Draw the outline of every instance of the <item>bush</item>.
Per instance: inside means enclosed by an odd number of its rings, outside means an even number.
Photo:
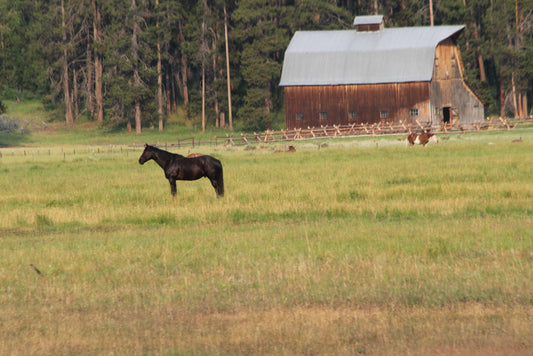
[[[3,116],[0,116],[0,131],[7,132],[16,132],[19,128],[19,126],[17,120],[11,119],[10,117],[1,115]]]

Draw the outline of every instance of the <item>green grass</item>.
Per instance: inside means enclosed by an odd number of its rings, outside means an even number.
[[[178,182],[178,196],[173,200],[162,170],[154,162],[138,165],[139,148],[94,151],[94,147],[76,146],[62,152],[59,147],[0,149],[0,300],[0,354],[344,354],[530,354],[533,349],[533,184],[533,134],[525,130],[500,133],[453,135],[434,146],[409,148],[396,137],[359,139],[296,143],[296,153],[273,154],[273,146],[261,145],[254,150],[228,147],[211,147],[204,152],[214,154],[224,164],[226,196],[218,200],[208,181]],[[43,274],[39,276],[28,264],[36,265]],[[523,143],[510,142],[520,136]]]
[[[92,145],[140,145],[145,143],[158,144],[177,143],[179,139],[185,140],[194,137],[196,146],[203,141],[214,141],[217,135],[219,144],[223,144],[227,134],[239,137],[240,132],[232,132],[228,130],[214,128],[214,123],[209,122],[207,132],[201,132],[201,118],[195,117],[187,120],[181,111],[167,118],[165,124],[164,132],[159,132],[157,127],[142,127],[142,134],[136,134],[134,127],[132,132],[127,132],[125,124],[120,127],[113,127],[109,125],[100,126],[93,121],[88,121],[86,117],[82,117],[72,126],[66,125],[64,121],[57,118],[58,112],[43,111],[43,106],[38,100],[17,103],[13,101],[4,101],[8,109],[6,116],[18,122],[19,129],[9,133],[0,132],[0,147],[11,147],[15,146],[32,147],[42,147]],[[189,145],[191,141],[186,141]]]

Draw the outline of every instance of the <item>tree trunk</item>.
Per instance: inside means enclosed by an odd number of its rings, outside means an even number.
[[[500,102],[500,117],[504,118],[505,116],[505,102],[504,83],[502,65],[503,67],[503,62],[500,58],[499,63],[500,63],[499,76],[499,82]]]
[[[205,108],[205,97],[206,93],[205,86],[205,70],[206,54],[207,48],[205,34],[205,26],[206,28],[205,19],[205,13],[204,15],[202,25],[202,43],[201,50],[202,72],[202,132],[205,132],[206,125]],[[204,7],[206,7],[207,6],[204,0]],[[208,9],[204,8],[204,12]]]
[[[214,85],[214,97],[215,101],[214,104],[216,123],[216,128],[220,128],[219,119],[219,110],[218,93],[216,89],[216,85]],[[214,78],[213,80],[215,84],[217,81],[217,71],[216,54],[213,54],[212,58],[213,62],[213,68]],[[213,52],[215,52],[216,47],[214,43],[213,46]]]
[[[479,54],[478,57],[478,63],[480,74],[480,80],[481,82],[485,82],[486,80],[486,72],[485,70],[483,58],[481,54]]]
[[[202,132],[205,132],[206,125],[205,108],[205,65],[202,65]]]
[[[480,81],[485,83],[486,79],[486,74],[483,60],[483,56],[480,52],[477,56],[478,66],[480,74]],[[474,39],[479,41],[478,25],[477,25],[475,21],[473,21],[472,25],[474,30],[473,35]],[[471,17],[474,18],[474,15],[472,9],[470,12]],[[477,47],[476,51],[481,51],[481,47]]]
[[[158,85],[157,93],[158,99],[158,114],[159,132],[163,132],[163,77],[162,73],[161,54],[161,44],[158,38],[157,45],[157,63]],[[159,0],[156,0],[155,4],[157,9],[159,8]],[[159,29],[159,22],[156,22],[156,28]]]
[[[87,59],[87,77],[86,100],[86,107],[89,112],[91,117],[94,117],[95,110],[94,109],[94,98],[93,85],[94,87],[93,78],[93,72],[94,70],[92,56],[92,48],[89,40],[87,47],[87,51],[86,55]]]
[[[216,128],[220,128],[219,118],[219,114],[220,110],[219,105],[219,100],[217,87],[218,81],[217,83],[218,78],[217,71],[218,71],[217,66],[217,46],[219,38],[218,32],[213,38],[211,50],[213,54],[212,55],[213,77],[213,84],[214,82],[213,89],[214,102],[215,118],[215,124]]]
[[[135,101],[135,125],[136,133],[139,134],[142,132],[141,127],[141,106],[140,101],[141,100],[137,99]]]
[[[523,117],[522,110],[523,106],[522,105],[522,94],[523,93],[519,92],[516,94],[517,106],[517,110],[518,114],[517,114],[519,118],[521,118]]]
[[[158,94],[157,92],[158,100],[158,126],[159,132],[163,132],[163,79],[162,75],[161,56],[161,46],[159,42],[158,42],[157,46],[158,56],[157,66],[158,78]]]
[[[78,88],[78,76],[76,68],[74,68],[73,71],[73,90],[72,88],[73,93],[72,97],[73,107],[73,117],[76,121],[79,117],[79,112],[78,95],[79,97]]]
[[[511,74],[512,96],[512,100],[513,104],[514,116],[516,119],[519,115],[518,111],[517,98],[516,88],[515,81],[515,74],[513,71]]]
[[[171,78],[169,74],[169,73],[168,69],[165,74],[166,82],[166,88],[165,92],[166,96],[166,110],[167,116],[170,116],[171,112],[171,96],[170,96],[172,84],[171,82]]]
[[[522,91],[522,112],[524,113],[524,117],[529,117],[529,113],[527,111],[527,90],[523,90],[525,91]]]
[[[181,83],[182,91],[184,102],[184,109],[185,117],[189,118],[189,109],[188,86],[188,60],[186,55],[183,51],[181,54]],[[181,42],[185,42],[184,33],[183,35],[182,25],[180,21],[179,26],[179,36]]]
[[[227,80],[228,102],[229,125],[229,129],[233,132],[232,108],[231,101],[231,87],[230,72],[229,53],[228,34],[227,17],[226,6],[224,6],[224,17],[225,39],[226,60]]]
[[[429,0],[429,10],[430,22],[430,26],[434,26],[434,22],[433,9],[433,0]]]
[[[95,81],[95,95],[96,107],[94,113],[95,120],[99,123],[103,123],[104,119],[103,96],[103,85],[102,81],[103,73],[103,63],[102,59],[101,50],[102,41],[100,33],[101,19],[101,14],[100,7],[96,4],[96,0],[93,0],[92,5],[93,5],[94,19],[93,24],[94,40],[96,47],[94,50],[94,59]]]
[[[63,74],[62,78],[63,84],[64,98],[65,112],[66,124],[73,124],[72,104],[70,95],[69,74],[68,56],[67,45],[67,35],[65,19],[65,13],[64,0],[61,0],[61,6],[63,34],[63,56],[62,60]]]
[[[141,87],[141,81],[138,66],[138,38],[139,26],[137,22],[137,15],[134,14],[132,41],[132,50],[133,72],[133,83],[136,88]],[[134,103],[135,121],[135,129],[137,134],[141,134],[141,105],[140,100],[137,96]],[[132,9],[135,10],[136,8],[136,1],[132,0]]]

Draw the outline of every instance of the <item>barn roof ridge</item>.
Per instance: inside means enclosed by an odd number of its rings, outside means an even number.
[[[429,81],[432,79],[435,51],[438,44],[448,38],[456,36],[464,29],[465,25],[447,25],[439,26],[384,28],[379,31],[361,32],[352,30],[308,31],[299,31],[295,33],[286,51],[280,82],[280,86],[305,85],[377,84],[382,83]]]

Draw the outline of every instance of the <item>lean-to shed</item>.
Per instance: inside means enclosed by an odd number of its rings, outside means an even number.
[[[286,50],[280,83],[284,88],[287,129],[314,127],[324,125],[383,122],[412,125],[419,123],[437,128],[446,124],[450,126],[467,126],[481,124],[484,119],[484,110],[482,101],[465,82],[463,65],[456,39],[464,29],[464,25],[402,28],[384,28],[383,15],[355,17],[354,30],[324,31],[297,31]]]

